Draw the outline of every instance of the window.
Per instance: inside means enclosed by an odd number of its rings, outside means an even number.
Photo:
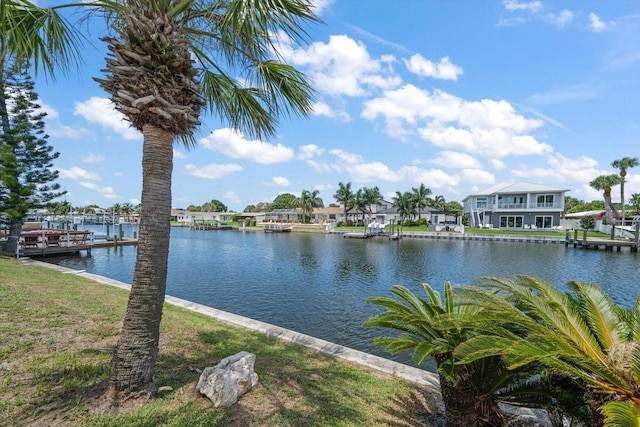
[[[535,219],[535,224],[537,228],[551,228],[553,225],[553,217],[551,216],[536,216]]]
[[[550,194],[545,195],[543,194],[537,196],[537,207],[554,207],[554,195]]]
[[[523,226],[523,216],[500,216],[500,228],[522,228]]]
[[[476,209],[487,208],[487,197],[479,197],[477,198],[476,199]]]

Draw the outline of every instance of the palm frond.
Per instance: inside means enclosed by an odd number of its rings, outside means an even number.
[[[629,401],[612,401],[614,402],[609,402],[603,406],[602,410],[605,420],[605,426],[614,427],[640,427],[640,411],[637,405]]]

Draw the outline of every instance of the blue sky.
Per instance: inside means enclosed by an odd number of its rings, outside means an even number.
[[[331,204],[339,182],[351,182],[353,188],[378,186],[386,199],[424,183],[435,194],[458,202],[470,193],[497,183],[524,181],[568,189],[568,195],[589,201],[602,196],[587,184],[598,175],[616,172],[609,163],[624,156],[640,157],[640,1],[397,0],[326,0],[316,3],[323,23],[310,28],[311,44],[305,48],[282,44],[284,57],[309,76],[319,95],[312,115],[307,118],[283,118],[275,139],[254,141],[213,118],[205,117],[197,135],[198,146],[188,151],[177,144],[174,151],[173,206],[184,208],[217,199],[239,212],[250,204],[272,201],[278,194],[318,189],[326,205]],[[46,123],[51,144],[61,155],[54,165],[60,172],[59,182],[68,192],[66,199],[76,206],[91,204],[108,207],[116,203],[140,203],[142,138],[111,107],[107,95],[91,78],[101,76],[106,49],[98,39],[104,32],[94,23],[86,34],[95,44],[86,48],[82,70],[52,82],[38,75],[35,88],[48,115]],[[626,197],[640,191],[640,168],[634,168],[627,174]],[[614,201],[619,201],[618,189],[613,190]],[[39,1],[44,6],[60,3]]]

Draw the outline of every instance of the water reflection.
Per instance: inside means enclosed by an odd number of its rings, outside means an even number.
[[[367,297],[390,294],[391,285],[400,284],[421,293],[421,283],[426,282],[440,290],[446,280],[456,284],[471,284],[478,276],[511,276],[515,274],[537,275],[562,289],[570,279],[599,283],[619,304],[632,305],[638,290],[637,279],[640,275],[639,254],[576,250],[556,244],[415,239],[392,241],[381,239],[346,239],[339,236],[302,233],[276,233],[217,231],[197,231],[186,229],[172,229],[171,236],[167,290],[168,294],[267,322],[386,357],[390,356],[373,345],[373,338],[382,332],[362,329],[362,322],[379,310],[364,303]],[[94,249],[91,256],[56,258],[56,263],[131,283],[137,249],[132,246],[115,248]],[[399,355],[393,359],[408,363],[408,355]]]

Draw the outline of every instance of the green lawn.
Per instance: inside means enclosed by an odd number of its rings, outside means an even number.
[[[169,386],[173,389],[142,407],[119,415],[92,415],[90,411],[100,390],[98,385],[108,377],[110,356],[118,334],[128,295],[127,291],[45,268],[25,265],[14,259],[0,258],[0,420],[0,424],[11,426],[41,425],[100,426],[378,426],[386,425],[403,426],[424,425],[424,418],[430,416],[427,401],[433,405],[433,395],[407,382],[254,332],[220,323],[202,315],[165,304],[162,326],[161,346],[155,376],[158,386]],[[243,350],[255,353],[259,384],[237,404],[227,409],[214,409],[210,402],[193,391],[199,375],[195,370],[211,366],[221,359]]]

